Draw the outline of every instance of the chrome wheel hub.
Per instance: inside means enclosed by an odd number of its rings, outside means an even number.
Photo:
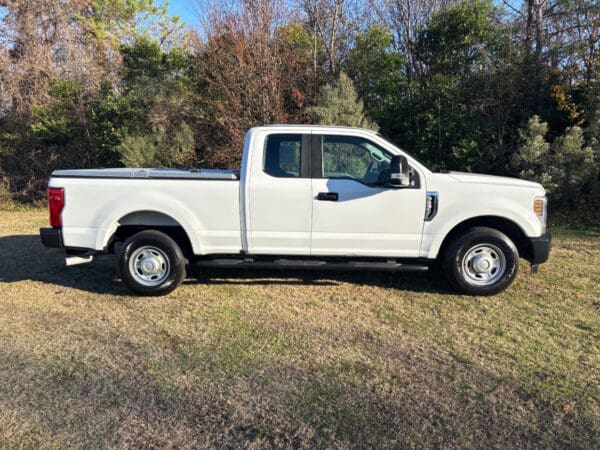
[[[144,246],[135,250],[132,254],[129,260],[129,269],[130,273],[137,282],[145,286],[157,286],[163,283],[168,276],[170,269],[169,260],[166,254],[159,248],[152,246]]]
[[[472,285],[485,286],[494,284],[502,278],[506,270],[506,258],[503,252],[497,246],[490,244],[478,244],[467,251],[462,261],[462,266],[466,281]]]
[[[485,273],[489,271],[493,263],[493,262],[488,259],[487,257],[483,256],[478,256],[473,259],[473,261],[472,266],[476,273]]]

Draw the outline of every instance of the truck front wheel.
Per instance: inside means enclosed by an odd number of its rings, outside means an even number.
[[[463,293],[474,295],[491,295],[501,292],[509,286],[518,272],[519,255],[514,243],[503,233],[495,229],[484,227],[478,227],[471,229],[451,242],[443,257],[443,265],[446,276],[452,285]]]
[[[164,295],[174,290],[186,277],[185,264],[185,259],[179,247],[175,241],[165,234],[155,230],[145,230],[134,235],[127,239],[121,247],[118,256],[118,270],[121,278],[129,289],[138,295],[153,296]]]

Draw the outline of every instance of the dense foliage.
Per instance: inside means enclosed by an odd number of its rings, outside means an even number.
[[[516,2],[425,0],[234,0],[227,2],[198,1],[198,29],[192,32],[167,13],[166,5],[152,0],[3,0],[0,7],[0,199],[41,199],[46,180],[52,169],[100,166],[239,166],[245,130],[251,126],[273,123],[322,123],[372,127],[434,168],[469,170],[529,178],[542,181],[556,201],[565,207],[600,207],[600,5],[594,0],[531,0]]]

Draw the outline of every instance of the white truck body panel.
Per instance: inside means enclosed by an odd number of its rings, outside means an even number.
[[[512,221],[529,237],[542,236],[546,224],[535,215],[532,207],[536,197],[544,196],[545,191],[539,184],[516,179],[473,174],[450,173],[446,174],[432,173],[413,158],[371,131],[336,127],[287,125],[255,128],[249,131],[245,142],[241,172],[229,171],[133,169],[116,169],[55,172],[48,186],[65,188],[65,204],[62,214],[62,234],[65,247],[104,251],[120,225],[157,226],[181,226],[189,238],[195,255],[229,254],[355,256],[436,258],[444,239],[455,226],[473,217],[494,216]],[[353,180],[320,178],[277,178],[264,172],[265,138],[274,134],[357,136],[373,142],[393,155],[404,155],[421,182],[419,187],[410,189],[368,186]],[[438,194],[437,214],[432,221],[424,221],[427,191]],[[339,192],[339,202],[317,201],[318,193],[327,191]]]
[[[318,192],[329,191],[339,192],[339,202],[313,202],[312,255],[327,255],[344,253],[349,256],[419,257],[425,209],[425,188],[415,189],[396,189],[374,188],[349,180],[313,179],[312,198],[316,197]]]
[[[65,187],[65,206],[63,212],[63,240],[66,247],[93,249],[97,251],[104,250],[111,237],[120,225],[142,224],[151,225],[172,225],[174,221],[186,231],[195,254],[238,253],[241,248],[239,193],[239,181],[169,179],[51,178],[49,187]]]
[[[536,197],[541,197],[545,195],[545,191],[540,184],[517,179],[476,174],[472,177],[464,174],[451,173],[447,174],[429,173],[428,178],[428,190],[439,192],[440,197],[437,215],[433,221],[425,222],[421,247],[420,256],[426,258],[436,258],[444,239],[453,228],[462,222],[476,217],[489,216],[505,218],[518,225],[526,236],[533,237],[541,236],[545,230],[545,226],[534,213],[532,206]],[[476,178],[481,181],[475,183]]]

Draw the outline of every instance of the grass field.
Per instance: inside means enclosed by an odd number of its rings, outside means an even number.
[[[600,447],[600,233],[556,233],[552,257],[537,276],[530,276],[526,261],[514,285],[503,294],[489,298],[458,296],[449,291],[445,283],[424,274],[377,274],[212,272],[199,281],[190,280],[167,298],[129,297],[109,260],[66,269],[58,252],[42,248],[36,230],[47,223],[45,210],[0,212],[0,447],[49,448],[82,447],[329,447],[333,448],[480,447]]]

